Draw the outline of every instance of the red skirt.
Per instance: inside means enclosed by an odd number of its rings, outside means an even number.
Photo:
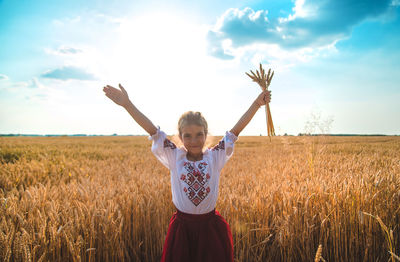
[[[184,213],[178,210],[172,215],[163,249],[161,262],[195,262],[199,261],[212,262],[233,262],[233,243],[231,231],[228,224],[215,208],[212,212],[205,214],[197,215]]]

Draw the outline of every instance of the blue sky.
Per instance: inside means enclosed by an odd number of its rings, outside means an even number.
[[[101,89],[106,84],[117,86],[119,82],[125,87],[133,103],[155,123],[170,134],[176,133],[176,124],[181,114],[188,110],[202,111],[208,121],[211,134],[221,135],[232,127],[259,94],[260,88],[243,73],[257,68],[259,63],[276,71],[271,85],[272,95],[271,110],[277,134],[297,134],[301,132],[318,132],[370,134],[400,134],[400,87],[400,13],[398,0],[380,1],[333,0],[261,1],[167,1],[56,1],[0,0],[0,133],[49,134],[142,134],[146,133],[130,118],[128,113],[108,99]],[[248,135],[266,134],[265,111],[261,109],[242,133]]]

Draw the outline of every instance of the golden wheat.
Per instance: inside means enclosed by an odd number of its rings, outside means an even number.
[[[250,77],[254,82],[258,83],[262,90],[262,91],[266,91],[270,85],[271,82],[274,75],[274,71],[273,70],[271,75],[271,69],[268,70],[268,74],[265,74],[265,70],[262,68],[262,64],[260,64],[259,66],[260,71],[256,70],[256,74],[251,70],[250,69],[251,74],[250,74],[246,72],[246,75]],[[269,103],[267,103],[265,107],[266,112],[266,116],[268,135],[271,140],[271,136],[275,136],[275,132],[270,109]]]
[[[236,143],[235,154],[225,167],[221,175],[220,190],[217,208],[231,225],[234,242],[235,260],[240,261],[311,261],[316,259],[315,249],[320,245],[324,247],[324,260],[329,261],[384,261],[398,259],[400,239],[400,155],[400,139],[395,137],[293,137],[278,137],[271,143],[259,137],[241,137]],[[171,199],[169,172],[155,158],[150,151],[150,141],[145,137],[0,137],[0,261],[159,261],[170,217],[174,211]],[[368,214],[380,219],[372,219]]]
[[[322,254],[322,245],[319,245],[316,253],[314,261],[317,262],[319,262],[321,260]]]

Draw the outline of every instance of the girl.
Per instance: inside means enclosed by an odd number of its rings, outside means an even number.
[[[120,90],[108,85],[103,88],[104,94],[117,104],[125,108],[137,123],[148,132],[152,141],[152,152],[160,162],[170,170],[171,180],[172,200],[177,210],[171,218],[162,254],[162,261],[186,262],[191,261],[213,261],[218,262],[233,261],[233,243],[231,231],[226,221],[215,208],[218,194],[219,177],[222,168],[232,155],[234,144],[239,134],[249,122],[260,107],[270,102],[271,96],[270,91],[263,91],[255,100],[250,107],[231,130],[227,132],[217,145],[210,149],[203,149],[207,137],[208,125],[201,113],[189,111],[181,116],[178,123],[179,137],[183,144],[183,148],[179,148],[167,138],[166,134],[158,128],[143,114],[131,102],[125,89],[119,84]]]

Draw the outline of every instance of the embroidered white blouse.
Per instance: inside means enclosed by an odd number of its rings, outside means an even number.
[[[206,149],[203,153],[203,159],[198,161],[189,161],[186,157],[187,152],[185,148],[177,148],[175,144],[169,140],[164,132],[158,129],[156,134],[148,137],[152,142],[152,152],[160,162],[170,170],[171,180],[172,200],[176,208],[184,213],[195,214],[204,214],[210,212],[215,208],[218,195],[220,172],[225,164],[233,154],[234,143],[238,138],[233,133],[229,132],[221,139],[217,145],[212,148]]]

